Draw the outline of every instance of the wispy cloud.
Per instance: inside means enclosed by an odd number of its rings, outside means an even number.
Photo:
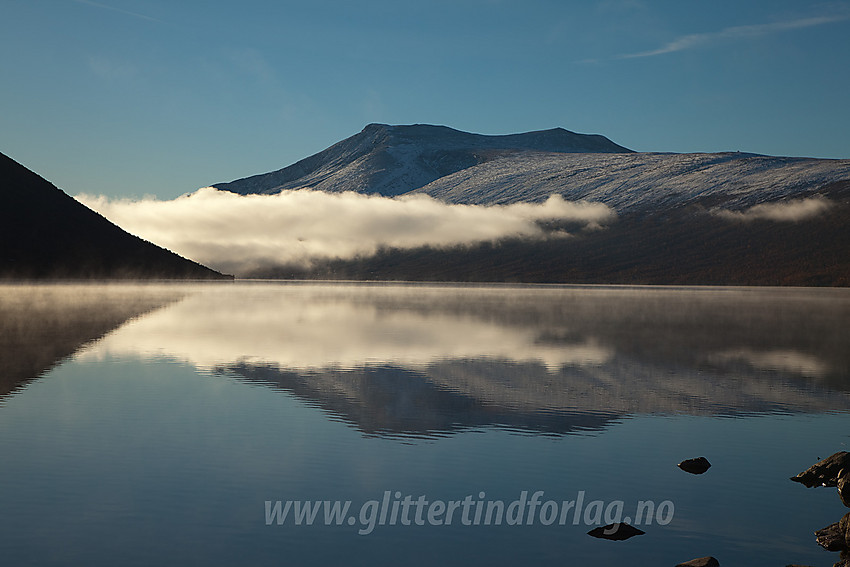
[[[132,11],[127,10],[113,6],[96,2],[92,0],[73,0],[74,2],[101,9],[112,11],[136,18],[154,22],[162,23],[156,18]]]
[[[273,83],[276,79],[276,73],[274,68],[260,50],[249,48],[230,49],[227,53],[227,57],[231,64],[242,74],[251,77],[257,81],[264,84]]]
[[[507,237],[544,238],[550,236],[537,222],[551,220],[567,220],[591,227],[614,218],[614,212],[602,203],[566,202],[559,196],[553,196],[543,203],[523,203],[501,206],[451,205],[423,195],[395,198],[349,193],[334,194],[308,190],[286,191],[272,195],[240,195],[205,187],[193,193],[170,201],[147,199],[136,201],[79,195],[77,199],[129,232],[211,267],[241,276],[258,269],[294,263],[308,264],[315,258],[350,258],[375,254],[381,247],[412,248],[423,246],[444,247],[500,240]]]
[[[138,75],[138,70],[134,64],[120,60],[114,57],[102,55],[93,55],[88,58],[88,66],[93,74],[103,79],[119,81],[124,81],[136,78]]]
[[[728,27],[716,32],[683,35],[660,47],[651,50],[619,55],[617,59],[624,59],[650,57],[687,50],[732,40],[751,38],[773,34],[791,30],[820,26],[850,19],[850,13],[840,13],[832,15],[818,16],[785,21],[761,24]]]
[[[735,211],[723,209],[715,210],[713,214],[726,220],[739,221],[766,220],[781,222],[796,222],[811,219],[824,213],[832,207],[834,203],[823,197],[811,197],[813,198],[798,199],[781,202],[760,204],[741,211]]]

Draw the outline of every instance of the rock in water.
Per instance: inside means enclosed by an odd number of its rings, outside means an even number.
[[[844,535],[840,530],[839,523],[837,522],[815,532],[817,543],[829,551],[840,551],[845,549]]]
[[[839,473],[839,477],[837,483],[837,488],[842,502],[845,506],[850,507],[850,469],[845,468]]]
[[[791,478],[792,481],[800,482],[807,487],[822,486],[834,487],[837,486],[839,474],[842,470],[846,470],[850,471],[850,453],[842,451],[820,461],[804,471]]]
[[[625,540],[635,536],[645,534],[645,532],[626,523],[614,523],[604,526],[595,528],[589,531],[588,535],[598,538],[616,541]]]
[[[845,514],[839,522],[839,530],[844,534],[845,550],[850,550],[850,513]]]
[[[679,468],[691,474],[702,474],[708,470],[711,465],[705,457],[699,457],[682,461],[678,465]]]
[[[846,551],[850,550],[850,512],[842,517],[840,521],[815,532],[818,544],[830,551]]]
[[[676,565],[676,567],[719,567],[719,561],[715,558],[711,556],[694,559]]]

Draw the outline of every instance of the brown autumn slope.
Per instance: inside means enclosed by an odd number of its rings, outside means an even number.
[[[573,232],[573,237],[537,241],[510,239],[499,243],[443,249],[425,247],[411,250],[384,250],[373,256],[349,260],[316,261],[312,267],[282,266],[275,270],[252,275],[259,277],[388,280],[605,284],[708,285],[809,286],[850,287],[850,182],[840,182],[817,191],[834,203],[829,211],[814,218],[792,222],[757,220],[746,222],[730,221],[708,213],[710,203],[645,214],[626,214],[602,230]]]

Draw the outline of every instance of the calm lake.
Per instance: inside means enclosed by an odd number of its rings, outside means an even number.
[[[712,554],[724,565],[833,565],[839,556],[819,548],[812,533],[847,513],[834,488],[807,489],[788,478],[850,444],[850,289],[491,286],[239,282],[214,284],[0,285],[0,556],[4,565],[643,565],[669,565]],[[587,531],[614,521],[628,521],[646,533],[621,542],[592,538]],[[702,476],[685,473],[676,463],[702,455],[713,464]]]

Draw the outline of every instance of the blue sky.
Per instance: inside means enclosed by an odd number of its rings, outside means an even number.
[[[850,2],[809,2],[777,0],[695,2],[622,0],[581,1],[507,0],[241,1],[151,0],[0,0],[0,109],[0,150],[72,193],[171,198],[206,185],[282,168],[357,132],[372,121],[395,124],[432,123],[485,134],[504,134],[559,126],[581,133],[599,133],[637,151],[747,151],[776,155],[850,158]]]

